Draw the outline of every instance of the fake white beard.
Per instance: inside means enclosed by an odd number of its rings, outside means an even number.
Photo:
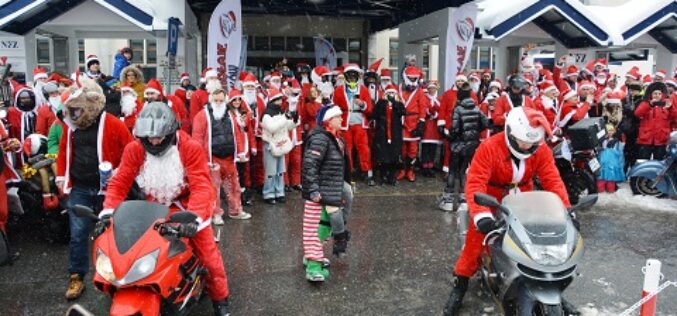
[[[274,88],[279,90],[281,86],[281,82],[278,82],[270,81],[270,86]]]
[[[427,92],[428,95],[433,98],[436,98],[438,94],[438,91],[436,91],[433,93]]]
[[[136,101],[137,99],[132,95],[124,95],[126,96],[122,96],[120,100],[121,110],[124,116],[127,117],[131,115],[134,111],[136,107]]]
[[[183,190],[186,185],[184,169],[177,146],[173,145],[163,155],[158,157],[146,152],[146,158],[139,174],[136,178],[138,185],[146,194],[150,195],[158,202],[169,206],[174,200]]]
[[[418,79],[414,80],[413,81],[408,78],[410,77],[404,76],[403,75],[405,86],[413,86],[418,87],[419,81]]]
[[[549,109],[554,109],[556,105],[555,100],[556,99],[552,99],[544,95],[541,96],[541,97],[544,108]]]
[[[222,89],[222,87],[221,82],[217,79],[218,80],[210,79],[212,80],[208,80],[205,86],[205,88],[210,94],[214,91],[218,89]]]
[[[389,81],[381,81],[381,86],[384,91],[391,82]]]
[[[334,91],[334,87],[331,84],[331,82],[323,82],[317,84],[318,88],[320,91],[322,97],[330,98],[332,95]]]
[[[289,105],[289,111],[293,111],[292,112],[297,110],[298,100],[299,102],[300,95],[295,96],[297,97],[289,96],[287,97],[287,101]]]
[[[302,75],[301,78],[301,82],[300,82],[302,85],[308,83],[310,83],[309,79],[307,75]]]
[[[212,103],[213,113],[214,117],[218,120],[222,119],[226,111],[227,107],[225,103],[219,104]]]
[[[478,92],[480,87],[480,83],[478,82],[474,83],[469,84],[471,85],[471,89],[476,93]]]
[[[376,84],[370,84],[368,88],[369,90],[371,99],[374,100],[377,98],[377,93]]]
[[[336,87],[345,85],[345,80],[341,79],[337,79],[335,83],[335,85]]]
[[[257,92],[256,90],[252,90],[244,89],[242,97],[246,104],[251,104],[255,102],[256,100]]]

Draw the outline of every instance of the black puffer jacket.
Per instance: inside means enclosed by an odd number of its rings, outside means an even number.
[[[302,197],[310,201],[312,192],[319,192],[321,197],[320,203],[324,205],[341,206],[343,203],[342,199],[343,185],[344,181],[349,181],[347,170],[347,156],[344,155],[344,145],[339,145],[343,140],[336,138],[321,127],[315,127],[309,134],[304,142],[305,148],[302,166],[302,186],[303,190]]]
[[[473,150],[480,144],[480,136],[483,131],[489,127],[489,121],[476,105],[472,99],[465,99],[457,103],[452,116],[451,146],[451,150],[456,153],[469,150]]]

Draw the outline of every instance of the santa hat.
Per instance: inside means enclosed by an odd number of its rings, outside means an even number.
[[[48,77],[46,70],[43,68],[38,66],[33,69],[33,80],[36,81],[40,79],[47,79]]]
[[[468,78],[462,73],[458,73],[456,77],[455,81],[461,81],[468,82]]]
[[[407,66],[404,71],[404,75],[405,77],[420,78],[421,74],[418,68],[417,68],[413,66]]]
[[[293,92],[299,92],[301,91],[301,87],[298,80],[294,78],[294,79],[289,80],[288,83]]]
[[[392,74],[390,70],[388,69],[382,69],[380,73],[380,75],[381,79],[385,79],[384,78],[388,79],[392,79]]]
[[[321,66],[316,66],[311,72],[311,80],[316,84],[321,83],[322,81],[322,77],[327,75],[331,75],[332,73],[327,67],[320,65]]]
[[[159,94],[163,99],[164,97],[163,89],[161,84],[157,79],[153,78],[148,81],[148,82],[145,87],[144,94],[148,92],[153,92]]]
[[[557,91],[558,90],[556,86],[553,83],[546,81],[547,82],[543,82],[540,86],[540,91],[544,94],[554,90],[555,91]]]
[[[68,79],[68,78],[63,77],[63,76],[56,72],[52,72],[48,78],[47,80],[50,81],[54,81],[58,83],[64,84],[66,86],[71,86],[73,83],[73,81]]]
[[[612,92],[607,95],[607,99],[606,100],[607,104],[615,104],[620,105],[623,98],[620,92]]]
[[[97,56],[92,54],[91,54],[86,57],[86,67],[89,68],[89,66],[93,63],[99,63],[100,65],[100,62]]]
[[[343,72],[356,71],[354,72],[362,73],[362,70],[357,64],[353,63],[349,63],[344,66]]]
[[[579,73],[578,67],[575,65],[570,65],[569,67],[568,65],[566,72],[566,76],[578,75]]]
[[[246,71],[241,71],[239,76],[238,79],[241,83],[244,79],[249,73]]]
[[[324,106],[321,108],[319,110],[316,117],[316,121],[317,125],[322,125],[324,121],[325,122],[335,117],[341,116],[343,114],[341,110],[338,106],[331,104],[327,104],[329,105]]]
[[[202,82],[206,82],[208,77],[209,78],[218,77],[218,74],[216,70],[210,67],[206,67],[202,72],[200,81]]]
[[[267,90],[268,102],[270,102],[283,97],[283,95],[280,91],[280,90],[273,88]]]
[[[238,99],[242,100],[242,94],[240,90],[236,89],[231,89],[228,94],[228,103],[229,103],[234,100],[240,98]]]
[[[281,79],[282,76],[281,76],[280,72],[276,71],[272,71],[274,72],[271,72],[269,80],[278,79],[282,80]]]
[[[595,90],[596,90],[596,88],[595,84],[587,80],[584,80],[579,83],[579,91],[585,88],[589,88]]]
[[[187,72],[183,72],[179,75],[180,79],[180,83],[181,82],[184,80],[190,80],[189,74]]]
[[[539,72],[539,73],[541,77],[541,82],[549,82],[554,83],[553,73],[550,70],[546,69],[541,69]]]
[[[478,81],[480,80],[480,76],[479,73],[475,72],[471,72],[468,77],[468,79],[472,79],[473,78]]]
[[[127,92],[131,92],[136,98],[137,94],[135,90],[134,90],[132,86],[128,84],[123,84],[125,85],[120,86],[120,90],[122,93]]]
[[[381,64],[384,59],[385,58],[381,58],[379,59],[368,67],[368,72],[372,72],[376,73],[380,67]]]
[[[338,66],[334,68],[332,72],[334,76],[335,75],[342,75],[344,71],[344,67],[342,66]]]
[[[667,71],[663,69],[658,70],[655,74],[655,77],[663,78],[664,79],[667,75]]]
[[[438,80],[430,80],[427,84],[427,88],[432,88],[430,87],[439,88],[439,84]]]
[[[639,72],[639,67],[635,66],[633,66],[625,75],[625,77],[628,77],[636,80],[640,80],[641,79],[641,75]]]
[[[598,66],[602,66],[605,70],[607,67],[607,60],[604,58],[600,58],[596,60],[594,66],[596,67]]]
[[[256,86],[257,82],[256,78],[253,74],[249,73],[247,73],[247,75],[241,80],[243,88],[245,86]]]
[[[496,93],[494,92],[490,92],[492,93],[489,93],[485,99],[486,101],[490,101],[495,100],[499,98],[499,95]]]
[[[647,86],[653,82],[653,80],[651,76],[647,74],[642,79],[643,83],[643,86]]]
[[[499,79],[494,79],[496,80],[491,81],[489,85],[489,87],[490,89],[494,87],[498,88],[499,90],[502,89],[502,84]]]
[[[673,80],[675,79],[670,78],[666,80],[665,79],[665,84],[677,89],[677,81]]]
[[[577,92],[575,90],[571,89],[567,89],[561,94],[560,95],[560,103],[562,103],[566,100],[571,98],[577,96]]]
[[[386,93],[390,93],[390,92],[394,93],[398,93],[398,89],[396,85],[392,84],[388,84],[385,89],[384,92]]]
[[[584,72],[592,76],[593,74],[594,76],[594,69],[596,62],[596,60],[591,60],[591,61],[586,64],[586,66],[581,70]]]

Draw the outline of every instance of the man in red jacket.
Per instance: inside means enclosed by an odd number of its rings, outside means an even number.
[[[352,157],[353,148],[356,148],[360,162],[360,167],[361,171],[367,174],[367,183],[371,186],[375,185],[372,171],[370,149],[367,133],[369,116],[370,116],[373,108],[368,89],[364,85],[359,83],[359,75],[362,71],[357,64],[349,64],[344,67],[344,72],[346,83],[338,86],[334,92],[333,103],[338,105],[343,113],[343,121],[341,129],[344,131],[344,135],[346,142],[346,151],[349,157],[351,171],[353,166]]]
[[[426,113],[428,101],[424,91],[419,87],[422,73],[419,69],[414,66],[409,66],[404,69],[403,78],[404,82],[400,88],[400,100],[404,103],[405,109],[405,113],[402,133],[403,137],[402,156],[404,161],[404,165],[397,178],[399,180],[406,178],[411,182],[415,181],[414,165],[418,156],[418,146],[420,139],[424,132]]]
[[[102,89],[95,81],[86,77],[76,79],[78,88],[73,87],[69,97],[64,103],[65,109],[64,130],[61,137],[57,159],[57,174],[56,183],[62,193],[69,194],[69,203],[71,208],[76,205],[83,205],[100,211],[102,200],[100,183],[99,164],[107,161],[116,169],[125,147],[133,138],[123,122],[116,117],[103,111],[105,99]],[[78,298],[84,289],[84,276],[89,270],[89,252],[88,239],[91,223],[89,219],[76,216],[71,209],[69,213],[70,238],[69,249],[69,268],[70,278],[66,298],[70,300]]]
[[[444,315],[458,315],[468,284],[469,278],[479,269],[479,260],[482,250],[482,244],[485,234],[495,229],[495,221],[491,209],[477,204],[474,199],[474,192],[488,193],[500,201],[506,195],[516,192],[533,190],[533,177],[538,176],[544,189],[555,193],[560,197],[567,208],[571,206],[569,202],[566,190],[557,170],[551,150],[543,141],[545,136],[551,132],[546,119],[543,114],[534,109],[523,107],[512,109],[506,120],[505,131],[492,136],[478,147],[468,171],[465,191],[471,220],[464,246],[454,268],[454,287],[444,310]]]
[[[104,209],[99,215],[101,219],[95,231],[95,235],[102,233],[110,223],[110,217],[119,204],[125,200],[135,179],[148,200],[170,206],[171,210],[184,209],[193,212],[198,216],[196,222],[181,227],[181,234],[190,238],[194,251],[205,265],[208,272],[206,279],[208,294],[212,300],[216,315],[228,315],[228,300],[229,292],[226,275],[221,254],[214,240],[214,236],[211,226],[212,216],[215,200],[215,191],[210,179],[210,173],[203,147],[186,133],[178,130],[178,122],[173,112],[164,103],[154,102],[146,105],[137,118],[134,134],[138,139],[126,147],[118,169],[108,184],[106,197],[103,205]]]
[[[209,104],[209,97],[210,93],[217,89],[221,89],[222,88],[219,80],[217,71],[210,67],[208,67],[203,70],[202,75],[202,79],[204,82],[199,88],[198,90],[193,93],[190,99],[189,111],[188,116],[191,123],[197,114],[197,113],[201,111],[208,102]]]
[[[532,101],[530,97],[525,95],[524,94],[526,86],[526,81],[519,75],[513,75],[508,82],[508,93],[501,95],[497,101],[492,121],[494,125],[501,127],[505,125],[507,115],[513,108],[522,106],[527,107],[533,107]]]

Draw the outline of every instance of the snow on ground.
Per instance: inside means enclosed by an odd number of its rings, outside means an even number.
[[[677,200],[673,200],[668,198],[658,198],[647,196],[633,195],[628,183],[623,183],[615,193],[600,193],[596,205],[604,207],[615,208],[638,208],[645,210],[667,212],[673,212],[677,213]]]

